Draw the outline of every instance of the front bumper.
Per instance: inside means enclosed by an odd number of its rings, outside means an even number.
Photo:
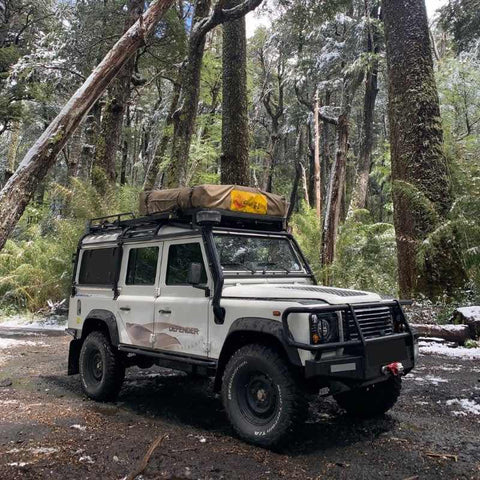
[[[368,381],[377,378],[385,378],[385,374],[381,371],[383,367],[394,362],[398,362],[402,363],[406,374],[415,366],[415,360],[414,347],[411,342],[411,338],[408,333],[403,333],[375,339],[366,340],[364,349],[360,348],[348,354],[325,359],[320,358],[313,360],[307,360],[305,363],[305,377],[308,379],[314,377],[329,377],[333,379],[346,380]]]
[[[396,333],[374,338],[365,338],[355,313],[354,306],[349,304],[341,305],[327,305],[292,307],[285,310],[282,316],[283,329],[286,343],[293,347],[312,352],[316,358],[305,361],[305,379],[320,378],[342,381],[369,382],[376,379],[381,380],[387,378],[381,368],[394,362],[402,362],[404,369],[404,373],[408,373],[415,365],[417,353],[415,337],[405,317],[403,310],[399,301],[387,301],[370,304],[361,304],[364,308],[369,306],[376,307],[380,306],[390,306],[397,323],[403,324],[405,332],[401,333]],[[358,334],[357,338],[353,340],[313,345],[296,342],[289,329],[288,316],[293,313],[303,313],[314,314],[320,312],[343,311],[348,311],[352,318]],[[336,351],[334,356],[323,353]]]

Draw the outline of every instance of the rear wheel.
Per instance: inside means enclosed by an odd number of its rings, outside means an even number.
[[[263,446],[271,446],[280,443],[293,428],[304,419],[308,411],[308,407],[301,392],[286,363],[279,353],[272,348],[260,345],[253,344],[242,347],[234,354],[227,364],[223,378],[222,389],[222,400],[230,421],[239,436],[250,443]]]
[[[351,415],[363,418],[368,418],[378,416],[383,414],[392,408],[396,402],[401,392],[401,377],[393,376],[385,381],[373,384],[363,388],[351,390],[334,396],[337,403]]]
[[[118,354],[106,336],[102,332],[96,331],[89,334],[85,339],[81,349],[79,363],[80,376],[83,389],[86,394],[91,398],[98,401],[105,401],[114,400],[120,391],[123,381],[125,373],[125,367]]]

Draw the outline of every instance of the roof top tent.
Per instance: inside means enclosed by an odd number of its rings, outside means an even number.
[[[217,227],[273,232],[281,232],[286,230],[286,216],[288,205],[284,197],[248,187],[229,185],[204,185],[190,188],[182,188],[144,192],[140,196],[140,211],[143,216],[137,217],[132,213],[124,213],[91,219],[87,226],[87,234],[99,234],[114,230],[123,231],[125,237],[139,236],[143,237],[156,235],[161,227],[167,224],[180,226],[184,228],[194,228],[209,225]]]

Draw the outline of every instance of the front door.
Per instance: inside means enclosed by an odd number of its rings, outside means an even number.
[[[154,341],[154,318],[155,298],[158,292],[157,286],[160,274],[160,264],[162,256],[162,244],[125,245],[124,250],[119,285],[120,294],[116,302],[117,306],[117,318],[121,318],[120,327],[120,339],[121,343],[143,347],[152,348]]]
[[[211,286],[211,275],[205,267],[207,265],[205,252],[202,243],[197,239],[190,240],[176,240],[165,242],[160,280],[160,294],[155,303],[155,348],[196,356],[208,356],[208,317],[210,309],[210,298],[206,296],[205,290],[193,287],[187,283],[188,270],[191,263],[202,263],[202,279],[201,284]]]

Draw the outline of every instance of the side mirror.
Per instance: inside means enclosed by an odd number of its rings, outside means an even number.
[[[187,283],[194,286],[198,285],[201,283],[202,275],[202,264],[200,263],[196,263],[192,262],[191,264],[190,262],[187,278]]]

